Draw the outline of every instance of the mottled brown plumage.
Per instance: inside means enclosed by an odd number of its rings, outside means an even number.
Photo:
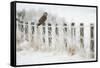
[[[36,25],[39,26],[41,25],[44,24],[47,19],[47,12],[44,12],[43,16],[39,19],[39,23]]]

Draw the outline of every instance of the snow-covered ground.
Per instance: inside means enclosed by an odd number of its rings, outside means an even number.
[[[68,54],[66,51],[62,52],[57,51],[59,52],[55,51],[57,52],[43,52],[39,51],[35,52],[31,50],[29,51],[25,50],[27,51],[17,52],[17,65],[23,65],[34,64],[38,64],[51,63],[55,63],[68,62],[72,62],[85,61],[89,61],[94,60],[96,59],[91,59],[87,57],[82,56],[84,57],[79,57],[81,56],[80,53],[77,53],[77,54],[73,56],[69,55]]]

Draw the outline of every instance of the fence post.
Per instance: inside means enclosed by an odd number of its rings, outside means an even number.
[[[29,29],[28,22],[25,22],[25,40],[29,41],[27,40],[29,40],[28,37],[28,31],[29,33],[28,29],[29,31],[28,27]]]
[[[90,58],[94,58],[94,24],[90,24]]]
[[[80,48],[84,48],[84,24],[82,23],[80,23]]]
[[[34,40],[34,22],[31,22],[31,28],[30,26],[31,30],[31,42],[35,41]]]
[[[72,46],[76,46],[75,45],[76,37],[75,39],[76,35],[75,23],[71,23],[71,36],[72,42]]]
[[[19,27],[18,27],[21,33],[20,32],[21,36],[21,41],[25,40],[24,39],[24,24],[23,26],[24,22],[23,21],[19,22],[18,26],[19,24]]]
[[[55,45],[57,46],[55,46],[57,51],[59,48],[59,27],[57,23],[55,25],[55,43],[56,41]]]
[[[48,23],[48,37],[49,47],[53,46],[52,45],[52,32],[51,23]]]
[[[63,26],[63,31],[64,37],[63,38],[65,47],[66,49],[68,44],[67,41],[68,43],[67,38],[67,30],[68,32],[67,24],[65,23],[63,24],[64,28]]]
[[[43,24],[42,27],[42,38],[43,46],[45,46],[45,39],[46,41],[45,36],[45,32],[46,34],[45,28],[45,24]]]

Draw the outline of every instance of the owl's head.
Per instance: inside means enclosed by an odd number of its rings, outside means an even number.
[[[46,12],[45,11],[43,15],[46,16],[49,14]]]

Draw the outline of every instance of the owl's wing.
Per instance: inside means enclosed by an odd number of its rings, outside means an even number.
[[[45,20],[46,22],[47,17],[46,16],[42,16],[39,20],[38,26],[42,24],[44,24]]]

